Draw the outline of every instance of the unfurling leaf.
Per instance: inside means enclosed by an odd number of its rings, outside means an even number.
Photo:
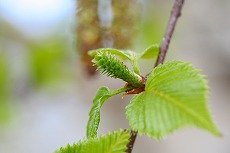
[[[89,51],[88,54],[91,56],[95,56],[99,53],[107,53],[118,56],[119,57],[124,60],[128,60],[133,61],[131,60],[137,59],[137,60],[141,58],[146,59],[156,58],[158,55],[160,50],[160,46],[157,44],[152,44],[152,45],[145,49],[143,52],[137,53],[134,52],[129,50],[122,50],[111,48],[101,48],[94,50]]]
[[[102,73],[113,78],[119,78],[125,81],[130,84],[134,87],[139,87],[143,86],[142,82],[142,78],[140,76],[128,69],[129,68],[125,65],[119,60],[114,56],[106,52],[105,53],[101,52],[101,53],[96,54],[93,60],[92,60],[97,66],[99,70],[101,70]]]
[[[146,134],[151,137],[154,137],[158,139],[163,137],[182,127],[189,126],[196,126],[203,129],[207,130],[216,135],[219,136],[220,134],[212,120],[210,113],[208,109],[207,102],[208,91],[207,82],[203,76],[199,74],[199,70],[196,70],[190,63],[186,63],[181,61],[172,61],[164,64],[158,65],[148,77],[145,88],[145,92],[135,96],[127,107],[126,115],[132,130],[138,131],[141,134]]]
[[[60,148],[60,150],[56,152],[59,153],[125,153],[125,152],[127,149],[127,145],[129,141],[130,135],[130,131],[129,131],[120,130],[115,132],[107,134],[108,135],[103,135],[99,138],[92,138],[80,141],[76,144],[70,145],[68,145],[65,147]]]
[[[87,138],[92,138],[97,137],[97,131],[99,126],[100,120],[100,111],[102,106],[107,99],[111,97],[120,93],[128,91],[134,88],[130,86],[129,87],[125,87],[112,91],[111,91],[106,87],[102,87],[97,91],[96,95],[93,100],[93,105],[91,109],[89,114],[89,118],[87,126],[87,133],[86,131]]]
[[[89,51],[88,54],[91,56],[95,56],[99,53],[106,53],[114,55],[116,55],[122,59],[125,60],[132,60],[134,56],[136,56],[135,52],[134,52],[127,50],[120,50],[112,48],[100,48],[98,49]]]
[[[91,109],[89,114],[89,118],[87,126],[87,138],[92,138],[97,137],[97,131],[99,126],[100,120],[100,111],[101,107],[106,100],[112,96],[110,93],[109,89],[106,87],[101,87],[97,92],[97,93],[94,99],[93,100],[93,105]]]
[[[158,44],[154,44],[150,46],[146,49],[145,50],[145,51],[138,54],[137,57],[140,58],[146,59],[155,58],[158,56],[160,49],[159,45]]]

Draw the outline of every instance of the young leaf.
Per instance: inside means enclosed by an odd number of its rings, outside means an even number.
[[[90,111],[89,116],[89,118],[87,126],[87,138],[92,138],[97,137],[97,132],[100,120],[100,111],[101,107],[106,100],[113,95],[110,94],[110,93],[109,89],[106,87],[101,87],[98,91],[94,99],[93,100],[93,106]]]
[[[89,114],[89,118],[87,126],[87,138],[92,138],[97,137],[97,131],[99,126],[100,120],[100,110],[105,101],[109,98],[120,93],[133,89],[132,87],[126,87],[122,88],[112,91],[111,91],[106,87],[102,87],[97,91],[96,95],[93,100],[93,105],[91,109]]]
[[[137,57],[140,58],[146,59],[155,58],[158,56],[160,49],[160,48],[158,44],[154,44],[152,45],[145,50],[145,51],[138,54]]]
[[[114,55],[116,55],[124,60],[133,60],[133,57],[136,56],[135,52],[134,52],[127,50],[121,50],[110,48],[100,48],[98,49],[89,51],[88,54],[91,56],[95,56],[99,53],[108,53]]]
[[[128,144],[130,136],[130,131],[128,131],[120,130],[115,132],[107,134],[108,135],[103,135],[99,138],[92,138],[80,141],[76,144],[70,145],[68,145],[65,147],[60,148],[60,150],[56,152],[59,153],[125,153],[127,147],[126,145]]]
[[[126,115],[130,125],[132,129],[137,131],[141,134],[146,134],[151,137],[161,138],[184,126],[196,126],[203,129],[207,130],[216,135],[219,136],[220,134],[213,122],[208,109],[207,102],[208,91],[207,82],[202,75],[199,74],[199,70],[196,70],[190,63],[186,63],[181,61],[172,61],[162,65],[157,66],[149,76],[146,83],[145,92],[141,94],[134,97],[131,102],[127,107]]]

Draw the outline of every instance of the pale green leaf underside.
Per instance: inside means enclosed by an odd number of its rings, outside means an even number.
[[[104,135],[99,138],[92,138],[84,140],[81,141],[76,144],[72,145],[67,145],[66,147],[60,148],[60,150],[56,152],[59,153],[125,153],[126,149],[127,149],[126,145],[128,144],[130,136],[130,132],[128,131],[121,130],[105,135]]]
[[[137,54],[137,58],[141,58],[145,59],[156,58],[158,56],[160,49],[160,48],[158,44],[154,44],[150,46],[146,49],[144,50],[146,51]]]
[[[124,60],[133,60],[134,56],[136,56],[135,52],[134,52],[127,50],[121,50],[110,48],[98,48],[100,49],[93,50],[88,52],[89,55],[94,56],[97,54],[99,53],[97,52],[106,52],[110,54],[116,55]]]
[[[137,131],[141,134],[146,134],[151,137],[160,138],[164,137],[177,129],[181,128],[185,126],[196,126],[200,128],[205,129],[216,135],[220,135],[220,134],[213,122],[210,113],[208,109],[207,102],[208,91],[207,82],[203,76],[199,74],[199,71],[194,68],[190,63],[186,63],[181,61],[172,61],[166,63],[162,65],[157,66],[149,76],[146,83],[145,92],[134,97],[131,102],[127,107],[126,115],[132,129]]]
[[[91,109],[89,114],[89,118],[87,126],[87,138],[97,137],[97,131],[99,126],[100,120],[100,111],[101,107],[106,100],[112,96],[110,93],[110,90],[106,87],[101,87],[97,92],[97,93],[93,100],[93,105]]]
[[[147,59],[156,58],[158,56],[160,48],[158,44],[154,44],[150,46],[143,51],[144,52],[136,53],[135,52],[128,50],[122,50],[110,48],[101,48],[94,50],[89,51],[88,54],[92,56],[94,56],[100,52],[106,52],[110,54],[116,55],[124,60],[129,60],[131,61],[137,59],[144,58],[142,59]]]

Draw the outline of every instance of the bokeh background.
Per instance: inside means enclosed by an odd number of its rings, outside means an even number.
[[[81,61],[81,56],[76,42],[79,34],[75,27],[79,22],[76,13],[80,12],[82,8],[78,6],[74,0],[0,0],[0,153],[50,153],[66,144],[75,142],[85,137],[85,129],[93,97],[100,86],[107,86],[112,90],[124,85],[123,81],[111,79],[98,75],[89,76]],[[205,131],[194,128],[188,128],[178,131],[164,139],[159,141],[143,136],[137,138],[133,153],[147,152],[162,153],[230,153],[230,101],[230,0],[192,0],[187,0],[185,4],[169,49],[168,60],[177,59],[192,62],[196,68],[202,69],[202,73],[208,76],[210,91],[209,105],[215,121],[223,136],[218,138]],[[156,0],[140,0],[136,10],[139,14],[135,27],[135,38],[128,34],[127,41],[133,40],[132,50],[141,51],[153,43],[160,43],[168,20],[173,0],[164,1]],[[117,96],[109,99],[102,109],[102,115],[99,133],[105,133],[122,128],[129,128],[125,116],[125,107],[132,96],[123,97]],[[155,61],[141,61],[141,69],[144,76],[152,69]],[[99,0],[101,5],[110,6],[110,0]],[[102,20],[105,14],[109,12],[111,8],[98,13]],[[126,27],[126,21],[118,23],[119,28]],[[102,25],[110,26],[106,22]],[[111,38],[105,35],[104,39]]]

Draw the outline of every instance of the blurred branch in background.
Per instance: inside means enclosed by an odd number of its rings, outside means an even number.
[[[81,56],[82,61],[83,65],[89,74],[92,75],[95,73],[96,68],[92,66],[92,61],[91,63],[92,58],[87,54],[88,50],[90,50],[102,47],[101,40],[101,35],[102,37],[101,31],[99,17],[97,12],[98,4],[98,0],[78,0],[77,3],[78,12],[77,15],[77,28],[76,32],[77,38],[77,52],[82,55]]]
[[[106,0],[108,1],[100,0],[78,0],[78,4],[77,6],[78,10],[77,17],[77,33],[76,31],[77,39],[77,52],[81,54],[82,62],[85,68],[89,75],[93,75],[95,72],[95,67],[93,67],[91,62],[92,58],[88,56],[87,52],[90,50],[105,47],[112,47],[122,49],[132,48],[133,43],[135,35],[135,24],[139,18],[140,13],[137,0]]]
[[[112,0],[112,5],[114,16],[113,14],[113,19],[111,29],[111,35],[113,39],[113,44],[114,48],[123,49],[129,49],[133,48],[133,42],[135,39],[137,31],[138,30],[136,24],[139,20],[140,22],[140,8],[141,8],[140,4],[141,3],[136,0]]]

